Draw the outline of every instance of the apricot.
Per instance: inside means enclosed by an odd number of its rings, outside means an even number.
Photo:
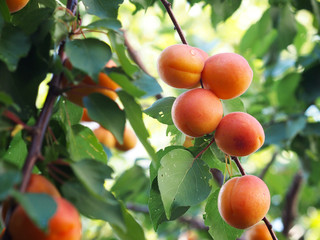
[[[193,140],[194,138],[188,136],[187,135],[183,144],[184,147],[188,148],[194,146]]]
[[[249,114],[242,112],[234,112],[227,115],[223,117],[218,126],[215,133],[215,140],[217,145],[221,150],[227,154],[234,156],[245,156],[250,154],[254,152],[260,148],[264,144],[265,136],[264,131],[261,125],[254,117]]]
[[[200,137],[206,134],[208,134],[215,130],[219,123],[222,117],[223,113],[223,109],[221,101],[210,91],[205,89],[197,88],[185,92],[176,98],[172,107],[172,118],[175,125],[180,131],[187,135],[191,137]]]
[[[100,126],[93,131],[95,135],[99,141],[101,143],[110,148],[111,148],[115,147],[116,143],[116,140],[114,136],[110,131],[106,129],[101,126]]]
[[[244,239],[249,240],[272,240],[272,238],[268,229],[266,225],[262,222],[255,225],[246,231],[245,236],[246,238]]]
[[[48,227],[48,232],[46,233],[39,229],[30,219],[22,207],[18,206],[13,213],[11,217],[8,230],[13,240],[77,240],[81,240],[81,225],[80,218],[79,214],[73,205],[64,198],[59,197],[54,199],[57,204],[57,209],[53,217],[49,220]]]
[[[6,0],[7,5],[9,9],[10,13],[13,13],[18,11],[25,7],[29,1],[30,0]]]
[[[65,92],[67,99],[80,106],[84,108],[83,102],[83,98],[93,93],[100,93],[108,97],[113,100],[116,100],[118,96],[115,91],[117,89],[121,87],[116,83],[106,74],[101,72],[98,77],[98,83],[94,82],[93,79],[86,75],[81,82],[77,85],[73,84],[68,84],[67,79],[63,78],[62,81],[62,85],[64,88],[69,87],[71,88]],[[68,69],[72,70],[72,65],[69,60],[66,60],[64,64]],[[114,64],[107,62],[106,67]]]
[[[93,120],[89,117],[88,112],[89,111],[85,108],[83,108],[83,114],[81,120],[82,121],[84,121],[89,122]]]
[[[29,181],[28,185],[26,189],[26,192],[31,193],[44,193],[49,195],[53,197],[61,197],[60,193],[59,192],[55,186],[48,180],[43,176],[38,174],[32,174]],[[2,217],[5,222],[6,216],[6,214],[10,204],[9,200],[5,200],[3,203],[2,210]]]
[[[251,84],[253,76],[253,72],[251,68],[245,58],[240,55],[233,53],[221,53],[210,57],[205,61],[205,65],[201,75],[204,88],[211,90],[218,98],[223,99],[231,99],[239,96],[245,92]]]
[[[137,138],[134,132],[131,128],[125,127],[124,132],[123,138],[123,142],[121,145],[117,140],[115,146],[118,150],[123,151],[127,151],[132,149],[136,146],[137,142]]]
[[[199,84],[201,77],[201,73],[204,67],[204,63],[208,55],[204,51],[197,48],[182,44],[177,44],[168,47],[162,51],[159,57],[157,66],[160,78],[166,83],[171,86],[177,88],[191,88],[196,86]]]
[[[235,177],[226,182],[222,187],[219,193],[218,200],[218,209],[221,216],[228,224],[236,228],[241,229],[245,229],[252,226],[262,220],[268,211],[270,206],[270,195],[269,190],[265,183],[259,178],[255,176],[251,175],[247,175],[240,177]]]

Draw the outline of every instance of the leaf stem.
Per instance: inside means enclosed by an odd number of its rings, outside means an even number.
[[[265,216],[262,220],[265,222],[265,226],[266,225],[273,240],[278,240],[272,228],[273,228],[271,224],[267,218]],[[243,167],[242,166],[238,157],[235,156],[231,156],[232,160],[233,159],[242,175],[242,176],[246,175],[246,174]]]
[[[183,44],[184,44],[188,45],[187,41],[183,33],[181,28],[174,15],[171,7],[171,3],[166,0],[161,0],[162,3],[166,9],[166,10],[170,17],[174,25],[175,29],[176,29]]]
[[[212,138],[211,142],[203,149],[199,152],[193,160],[192,164],[193,166],[194,161],[202,155],[215,141],[215,140],[216,139]]]

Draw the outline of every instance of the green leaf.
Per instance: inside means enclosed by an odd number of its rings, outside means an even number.
[[[18,201],[32,221],[42,230],[47,231],[48,229],[48,223],[50,219],[55,213],[57,208],[57,204],[53,198],[47,194],[39,193],[28,193],[22,194],[18,191],[14,191],[12,194],[14,198]]]
[[[107,156],[102,146],[98,141],[93,132],[88,128],[79,124],[77,124],[67,129],[67,148],[70,154],[70,158],[74,161],[79,161],[85,159],[94,159],[106,163],[107,161]]]
[[[246,110],[243,102],[240,97],[232,99],[226,100],[222,100],[223,110],[224,115],[226,115],[232,112],[246,112]]]
[[[122,214],[123,214],[125,226],[125,230],[124,230],[117,226],[113,224],[111,224],[111,226],[113,230],[120,240],[145,240],[144,232],[143,229],[140,225],[132,216],[126,209],[123,204],[121,204]]]
[[[320,80],[319,82],[320,74],[320,63],[318,62],[312,66],[307,68],[302,74],[302,78],[300,82],[299,86],[297,89],[299,100],[302,100],[308,103],[308,104],[312,104],[320,95]],[[319,56],[317,56],[317,59],[319,59]]]
[[[133,167],[127,170],[123,173],[121,174],[119,178],[117,178],[114,185],[112,186],[111,191],[116,195],[117,199],[120,199],[124,201],[128,201],[134,199],[134,197],[142,193],[148,187],[149,183],[149,182],[142,167],[138,166],[139,165],[134,165]],[[129,183],[135,183],[133,184],[127,184]]]
[[[98,0],[84,0],[82,1],[88,13],[91,14],[95,15],[101,18],[112,18],[116,19],[118,14],[119,5],[124,1],[122,0],[114,0],[110,1]]]
[[[204,216],[206,226],[210,227],[209,228],[209,232],[213,239],[236,239],[240,237],[242,235],[243,231],[232,227],[228,224],[222,219],[218,210],[218,197],[220,188],[211,194],[210,195],[207,201],[206,207],[205,208],[205,212],[206,212]]]
[[[82,115],[83,111],[82,107],[79,106],[67,100],[62,95],[59,99],[59,100],[54,109],[54,114],[53,112],[52,118],[62,122],[69,126],[71,126],[80,122]]]
[[[8,106],[13,105],[14,101],[13,103],[13,100],[10,95],[9,95],[4,92],[1,92],[0,90],[0,102],[5,105]]]
[[[154,77],[150,76],[141,70],[134,74],[134,79],[133,83],[140,89],[144,91],[145,93],[143,96],[143,98],[148,98],[146,97],[154,96],[162,92],[162,88],[161,87]]]
[[[0,33],[1,35],[1,30],[4,24],[4,22],[9,22],[10,20],[11,15],[10,14],[9,9],[5,1],[0,1]]]
[[[5,62],[7,66],[10,71],[15,71],[17,68],[18,63],[20,59],[21,58],[27,56],[28,53],[31,45],[28,37],[18,28],[16,28],[10,25],[5,25],[2,30],[2,32],[0,35],[0,59]]]
[[[132,64],[128,57],[127,56],[125,44],[123,35],[113,32],[109,32],[108,34],[112,47],[117,55],[119,60],[120,64],[127,75],[131,76],[138,71],[139,71],[139,69],[136,65]]]
[[[181,149],[175,149],[165,155],[161,160],[161,165],[158,171],[158,178],[159,188],[167,219],[170,219],[171,215],[171,210],[173,206],[189,206],[197,204],[206,199],[210,192],[209,180],[211,177],[208,166],[204,164],[204,162],[198,159],[194,160],[193,156],[189,151]]]
[[[211,13],[211,22],[214,27],[216,27],[219,22],[224,21],[230,17],[239,7],[240,6],[242,1],[236,0],[223,0],[225,1],[217,0],[213,0],[209,3],[211,3],[212,12]]]
[[[97,196],[98,197],[102,195],[105,190],[104,185],[106,179],[111,179],[111,174],[113,173],[113,169],[101,162],[96,161],[92,159],[84,159],[84,160],[73,163],[70,165],[72,169],[77,177],[90,193]]]
[[[118,104],[109,98],[99,93],[93,93],[88,96],[83,98],[83,102],[88,111],[88,114],[92,120],[97,122],[101,124],[102,126],[110,131],[121,144],[123,141],[123,134],[125,126],[126,118],[125,112],[119,108]]]
[[[124,230],[125,228],[124,216],[123,216],[121,207],[119,203],[110,192],[104,191],[101,197],[97,198],[91,195],[84,186],[83,186],[78,182],[66,182],[62,187],[62,191],[64,196],[71,202],[72,202],[82,215],[92,219],[98,219],[106,221],[119,227]]]
[[[148,203],[148,207],[149,209],[150,215],[153,225],[155,231],[157,230],[159,225],[167,220],[164,207],[162,201],[158,185],[158,181],[156,177],[152,183],[152,185],[150,191],[150,195]],[[173,208],[171,211],[171,218],[168,220],[174,220],[183,215],[189,208],[188,206],[186,207],[179,207],[173,206]]]
[[[149,108],[145,109],[144,112],[145,113],[151,117],[156,119],[160,122],[164,124],[171,125],[173,125],[172,117],[171,116],[171,112],[172,106],[175,100],[175,97],[167,97],[158,100],[152,104]]]
[[[130,2],[131,2],[135,5],[137,10],[139,10],[143,8],[146,10],[147,10],[147,9],[151,4],[154,1],[152,0],[130,0]]]
[[[118,32],[120,32],[120,29],[122,26],[120,21],[116,19],[112,18],[105,18],[107,19],[103,19],[93,22],[86,26],[83,26],[83,28],[91,29],[95,29],[112,30]]]
[[[123,105],[128,119],[137,136],[144,147],[154,163],[156,160],[156,156],[154,148],[151,145],[148,140],[149,134],[144,124],[142,116],[142,111],[141,106],[137,103],[136,103],[135,99],[124,91],[121,90],[117,92],[120,99]]]
[[[20,182],[22,178],[21,172],[14,166],[3,161],[0,161],[0,202],[6,198],[10,193],[14,186]]]
[[[297,106],[297,100],[295,94],[297,88],[299,84],[301,78],[300,74],[294,73],[290,73],[280,80],[276,86],[277,97],[279,102],[279,105],[289,110],[292,109],[292,110],[296,110]]]
[[[100,72],[108,61],[110,60],[111,56],[111,51],[110,47],[106,43],[95,38],[88,38],[86,39],[76,39],[72,41],[68,41],[65,48],[67,56],[68,56],[71,62],[74,67],[80,69],[85,72],[94,79],[97,79]]]
[[[2,158],[18,167],[18,168],[22,168],[23,165],[25,160],[28,153],[27,145],[22,137],[22,131],[19,131],[13,138],[11,141],[9,146],[6,152]]]

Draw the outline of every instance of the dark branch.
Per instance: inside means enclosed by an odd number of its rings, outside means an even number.
[[[301,189],[303,181],[303,175],[302,171],[298,171],[294,177],[294,178],[290,187],[286,195],[285,200],[284,209],[282,215],[282,220],[284,227],[282,233],[283,231],[284,236],[288,237],[290,229],[291,229],[294,221],[297,215],[298,199],[299,193]]]
[[[161,0],[162,3],[166,9],[166,10],[168,13],[174,25],[175,29],[176,29],[183,44],[184,44],[188,45],[187,41],[183,33],[181,28],[174,15],[171,8],[171,3],[166,0]]]

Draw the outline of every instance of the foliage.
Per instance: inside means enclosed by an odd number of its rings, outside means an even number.
[[[98,228],[94,234],[84,225],[84,239],[177,239],[193,226],[199,239],[237,239],[243,232],[226,225],[220,217],[217,209],[209,206],[216,205],[218,193],[220,188],[210,170],[217,168],[225,179],[229,175],[226,163],[236,176],[240,173],[234,164],[228,165],[222,152],[212,143],[212,134],[194,140],[194,146],[187,148],[183,146],[185,136],[176,129],[171,119],[171,108],[174,100],[182,91],[166,87],[159,81],[155,69],[156,55],[166,46],[177,42],[172,25],[160,1],[146,0],[81,0],[75,15],[65,9],[68,1],[42,0],[30,0],[27,6],[17,13],[10,14],[4,2],[0,1],[0,197],[1,204],[9,195],[24,206],[34,222],[44,229],[55,208],[52,199],[39,194],[19,193],[15,186],[24,180],[20,170],[24,167],[34,135],[33,130],[43,109],[38,109],[35,104],[37,99],[46,97],[47,93],[38,93],[39,84],[47,77],[51,78],[50,89],[57,98],[53,105],[47,128],[43,129],[44,140],[41,146],[41,156],[31,171],[41,173],[54,182],[64,197],[74,204],[81,214],[84,222],[91,218]],[[286,0],[250,1],[250,5],[260,9],[261,15],[239,30],[235,23],[248,6],[246,1],[172,0],[173,10],[182,14],[181,24],[190,45],[201,48],[211,54],[229,49],[242,55],[248,60],[254,72],[254,80],[248,91],[240,98],[223,101],[224,112],[246,111],[256,117],[264,127],[266,138],[265,144],[260,151],[240,160],[248,173],[258,175],[266,168],[264,179],[273,197],[268,217],[273,224],[279,238],[295,239],[283,231],[283,226],[290,225],[291,233],[307,239],[318,239],[320,204],[319,178],[320,162],[320,48],[319,37],[320,15],[320,2],[313,0]],[[90,94],[84,98],[84,104],[92,120],[111,131],[119,142],[123,142],[123,134],[126,124],[131,126],[139,140],[138,150],[123,154],[100,144],[90,127],[81,122],[83,108],[70,102],[65,94],[69,89],[60,84],[56,86],[51,84],[58,78],[76,86],[88,74],[96,83],[102,71],[121,87],[115,91],[119,98],[115,101],[99,93]],[[297,207],[298,214],[294,222],[287,222],[281,215],[290,213],[290,200],[285,196],[290,195],[294,177],[300,170],[303,174],[303,184],[298,195]],[[146,54],[142,62],[150,71],[146,72],[130,43],[130,34],[147,49],[152,48],[151,61]],[[157,30],[155,38],[142,27],[150,13],[160,23],[152,27]],[[201,13],[195,21],[187,12],[198,8]],[[154,140],[153,135],[160,129],[162,138]],[[117,67],[106,67],[108,60],[116,62]],[[73,68],[69,70],[65,63],[66,58],[71,61]],[[132,20],[137,19],[142,22],[137,29]],[[188,4],[189,8],[174,7]],[[196,157],[207,146],[207,151]],[[47,209],[36,208],[45,204]],[[230,27],[235,29],[236,39]],[[126,160],[134,156],[134,162]],[[205,39],[206,34],[214,39]],[[303,232],[294,232],[298,227]],[[128,24],[132,24],[133,30],[129,29]],[[265,168],[272,158],[271,165]],[[5,226],[0,223],[0,230]]]

